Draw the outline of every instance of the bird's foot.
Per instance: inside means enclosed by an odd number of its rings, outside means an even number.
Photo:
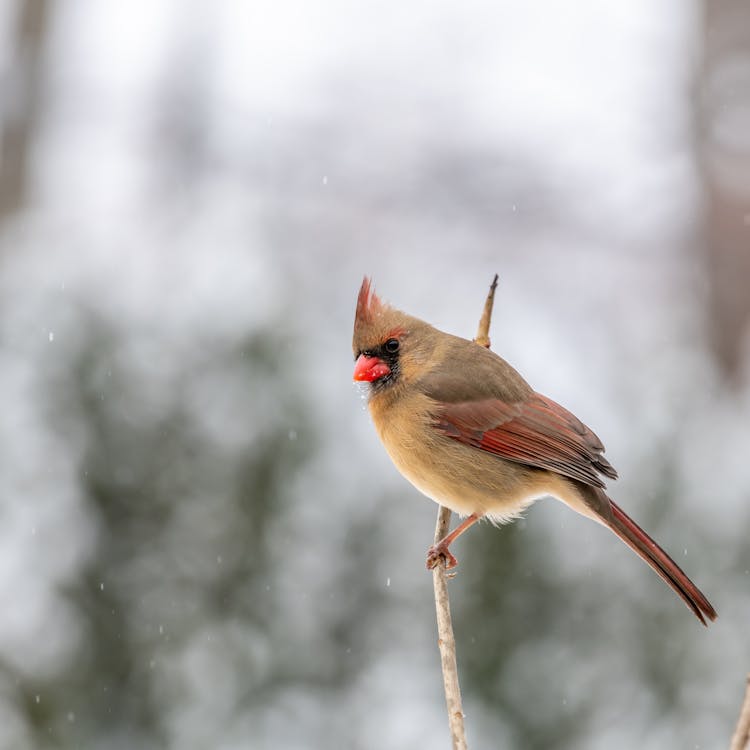
[[[445,569],[448,570],[455,568],[458,564],[457,558],[449,551],[449,544],[442,540],[428,549],[427,553],[426,566],[428,570],[432,570],[443,560],[445,563]]]

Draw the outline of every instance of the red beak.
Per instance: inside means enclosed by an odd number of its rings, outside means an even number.
[[[368,357],[363,354],[357,359],[353,375],[353,380],[359,382],[373,382],[391,373],[391,371],[387,364],[378,357]]]

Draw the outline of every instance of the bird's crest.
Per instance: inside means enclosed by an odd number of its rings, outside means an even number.
[[[382,312],[384,306],[380,299],[374,291],[369,277],[365,276],[361,285],[357,300],[356,317],[357,321],[364,324],[369,325],[373,323],[377,315]]]

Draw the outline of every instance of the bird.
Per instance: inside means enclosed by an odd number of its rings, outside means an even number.
[[[463,522],[427,551],[428,570],[443,561],[447,570],[457,566],[457,560],[448,547],[480,518],[500,525],[517,519],[535,500],[551,495],[582,515],[610,529],[638,555],[668,584],[704,626],[718,617],[714,607],[672,558],[606,494],[605,479],[615,480],[618,474],[604,455],[604,445],[594,432],[564,407],[534,390],[510,364],[491,350],[472,341],[445,332],[382,301],[374,291],[371,280],[365,276],[357,298],[353,337],[354,381],[366,385],[369,412],[377,432],[391,460],[403,476],[423,494],[459,515]]]

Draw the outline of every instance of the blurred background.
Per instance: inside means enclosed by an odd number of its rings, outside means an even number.
[[[0,394],[0,748],[358,748],[449,747],[430,579],[423,567],[437,509],[399,477],[378,442],[360,392],[352,385],[350,341],[355,298],[363,274],[371,274],[384,299],[453,333],[473,337],[491,275],[500,273],[492,343],[539,390],[570,408],[602,436],[621,476],[611,493],[684,566],[720,612],[718,622],[705,631],[670,590],[614,536],[552,501],[540,502],[512,527],[476,527],[454,548],[462,564],[450,587],[471,748],[715,748],[728,746],[750,663],[750,433],[750,6],[742,0],[533,3],[470,0],[429,3],[262,0],[240,3],[7,0],[0,4]]]

